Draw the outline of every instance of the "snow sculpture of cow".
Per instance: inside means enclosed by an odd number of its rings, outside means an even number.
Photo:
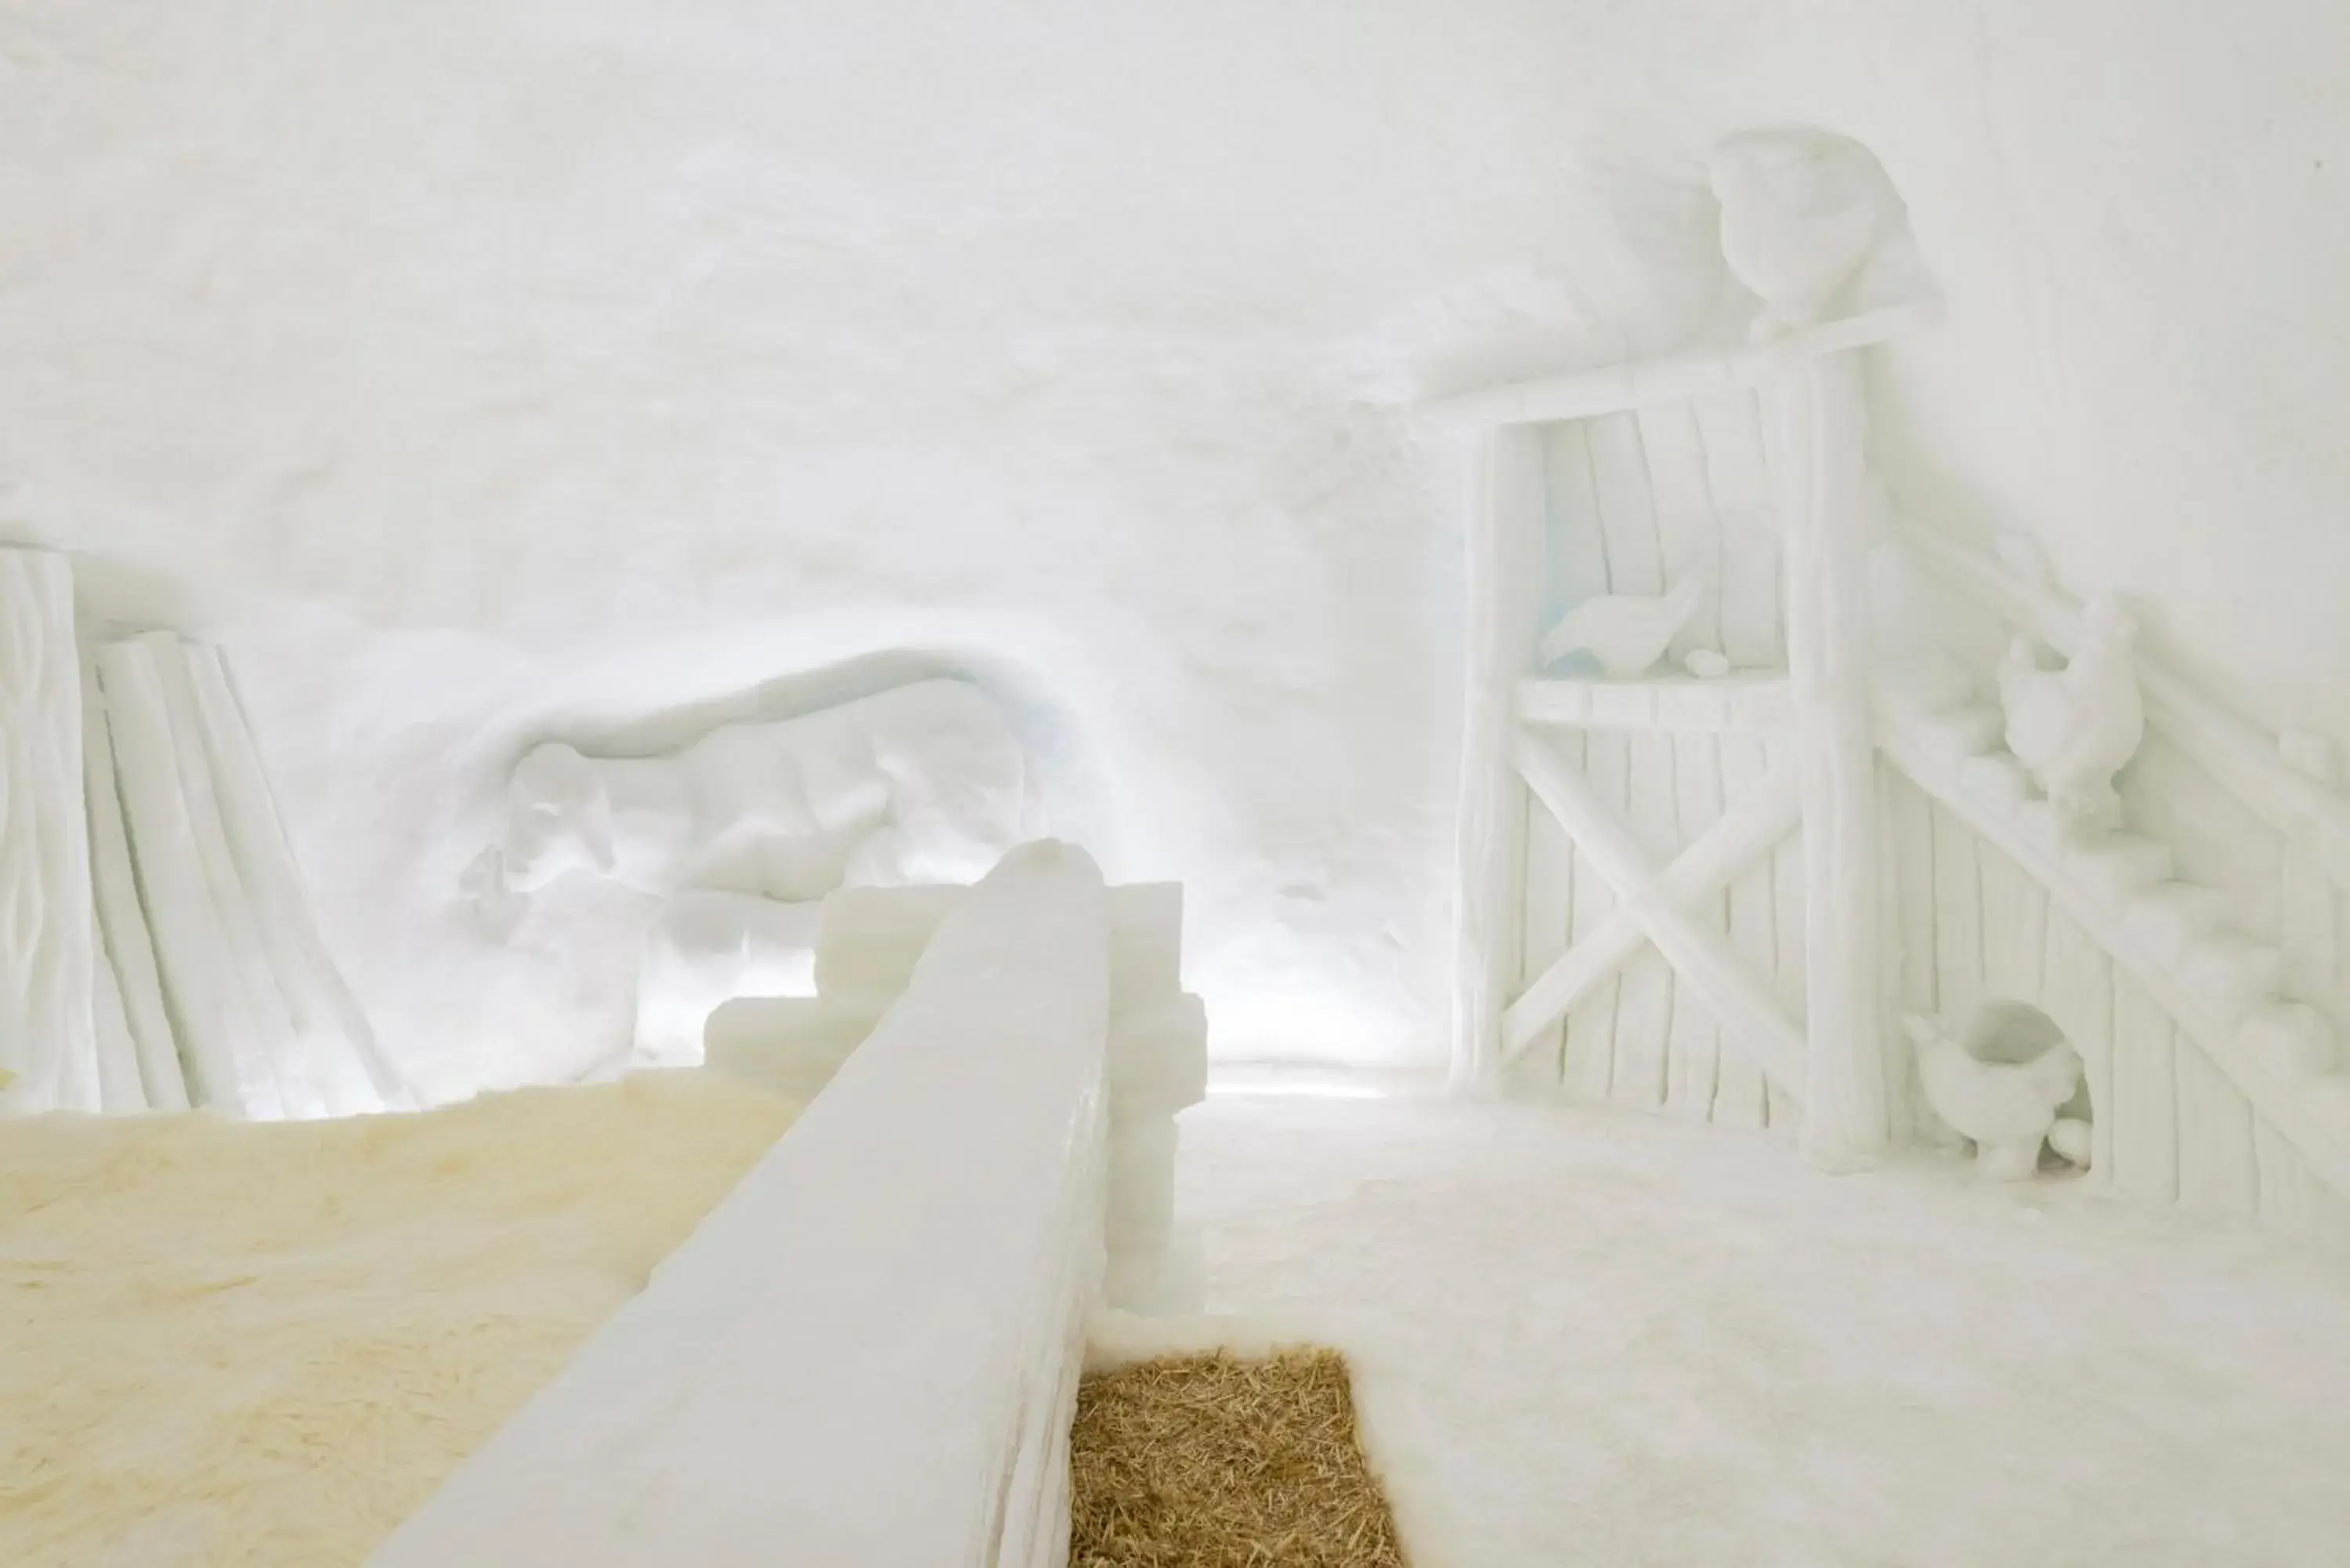
[[[1027,757],[994,704],[972,684],[932,679],[786,720],[724,724],[672,753],[647,758],[591,757],[563,742],[542,743],[524,757],[510,777],[501,837],[469,867],[463,887],[492,925],[511,919],[517,899],[573,871],[608,878],[664,900],[650,933],[639,985],[634,1059],[645,1064],[696,1062],[707,1013],[732,996],[806,992],[820,899],[840,887],[977,881],[1006,849],[1045,830]]]

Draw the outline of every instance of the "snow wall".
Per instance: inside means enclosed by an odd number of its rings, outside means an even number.
[[[2138,589],[2168,654],[2262,719],[2350,733],[2350,623],[2331,611],[2350,566],[2350,448],[2328,428],[2350,392],[2350,200],[2349,11],[2314,1],[2235,4],[1412,0],[1357,6],[1210,0],[1147,9],[1043,3],[431,0],[296,8],[250,0],[0,0],[0,519],[10,535],[81,551],[86,618],[174,626],[227,644],[326,931],[390,1050],[429,1093],[577,1070],[619,1043],[627,969],[547,932],[533,962],[484,945],[452,898],[504,770],[528,740],[723,709],[785,677],[876,655],[975,674],[1011,706],[1065,784],[1058,826],[1094,846],[1113,879],[1180,878],[1219,1054],[1431,1065],[1441,1060],[1460,674],[1459,452],[1416,434],[1397,406],[1415,394],[1662,347],[1718,286],[1696,154],[1724,129],[1798,119],[1859,135],[1892,171],[1953,306],[1950,327],[1879,365],[1879,456],[1907,502],[1963,532],[2031,528],[2073,586]]]

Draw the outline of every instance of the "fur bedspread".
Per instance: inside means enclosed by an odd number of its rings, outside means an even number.
[[[701,1073],[652,1074],[598,1087],[524,1090],[423,1115],[307,1124],[239,1125],[203,1115],[107,1119],[57,1116],[0,1125],[0,1561],[16,1568],[165,1568],[357,1565],[450,1471],[548,1378],[785,1130],[797,1108],[776,1097]]]

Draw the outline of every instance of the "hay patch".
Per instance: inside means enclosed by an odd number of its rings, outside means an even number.
[[[1259,1361],[1221,1355],[1161,1357],[1087,1376],[1081,1386],[1073,1438],[1072,1568],[1404,1568],[1389,1506],[1361,1454],[1346,1362],[1335,1350],[1298,1348]]]

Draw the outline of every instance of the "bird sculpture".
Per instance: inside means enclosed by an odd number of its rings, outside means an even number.
[[[1749,330],[1750,341],[1764,343],[1816,322],[1900,217],[1900,202],[1874,156],[1857,142],[1813,130],[1779,129],[1743,132],[1719,142],[1708,161],[1709,181],[1721,206],[1721,245],[1731,274],[1762,301],[1762,310]]]
[[[2072,829],[2082,831],[2117,826],[2121,808],[2113,778],[2135,755],[2144,737],[2144,709],[2134,662],[2135,623],[2116,599],[2107,596],[2090,600],[2082,613],[2080,635],[2072,659],[2061,668],[2044,667],[2042,646],[2029,634],[2018,633],[1997,670],[2008,746]]]
[[[1687,576],[1662,597],[1598,596],[1580,602],[1553,627],[1541,644],[1541,659],[1546,666],[1578,651],[1589,651],[1607,678],[1624,680],[1643,676],[1665,653],[1672,639],[1689,620],[1701,601],[1706,585],[1701,576]]]
[[[2080,1096],[2083,1066],[2079,1055],[2042,1012],[2018,1002],[1997,1001],[1984,1003],[1956,1028],[1943,1018],[1908,1014],[1902,1022],[1917,1049],[1919,1081],[1931,1108],[1954,1130],[1975,1144],[1978,1169],[1997,1180],[2024,1180],[2035,1174],[2043,1143],[2078,1167],[2089,1164],[2090,1132]]]

